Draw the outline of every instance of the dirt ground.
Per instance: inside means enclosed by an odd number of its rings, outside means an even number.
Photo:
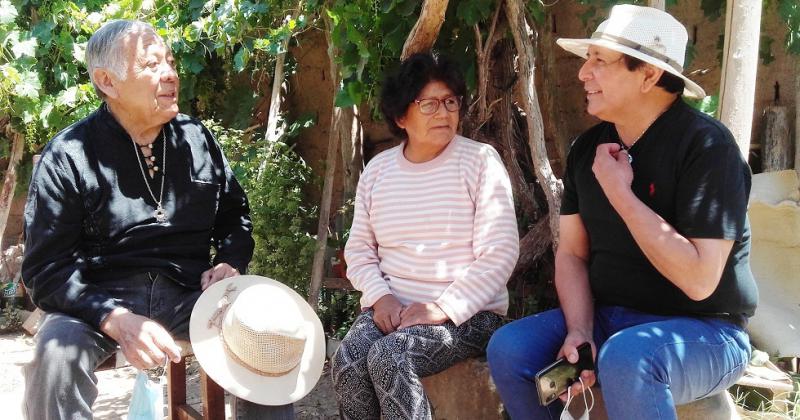
[[[22,373],[22,366],[32,359],[33,339],[22,332],[0,335],[0,391],[0,416],[5,420],[13,420],[22,419],[21,409],[24,393],[24,379]],[[94,406],[95,419],[125,419],[137,370],[129,367],[97,372],[99,394]],[[294,405],[297,419],[321,419],[325,420],[338,418],[334,395],[327,366],[313,392]],[[187,400],[195,409],[202,410],[199,394],[198,366],[195,360],[188,369],[189,383]],[[230,396],[226,396],[226,410],[230,419]]]

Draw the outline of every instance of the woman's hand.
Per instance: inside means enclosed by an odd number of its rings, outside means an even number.
[[[413,303],[402,310],[400,314],[400,324],[398,329],[404,328],[416,325],[439,325],[449,320],[448,316],[436,303]]]
[[[372,307],[374,312],[373,316],[373,320],[378,327],[385,335],[395,331],[401,323],[401,312],[403,308],[402,304],[391,294],[387,294],[378,299]]]

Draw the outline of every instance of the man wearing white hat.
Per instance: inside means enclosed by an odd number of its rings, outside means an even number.
[[[603,121],[578,137],[572,147],[566,165],[555,278],[561,308],[518,320],[495,332],[487,352],[492,375],[511,418],[550,418],[548,410],[561,404],[541,407],[533,376],[561,355],[574,364],[578,359],[577,345],[591,343],[597,376],[610,419],[648,418],[676,419],[675,406],[727,389],[744,371],[750,356],[749,339],[744,328],[757,303],[757,291],[749,265],[750,235],[746,211],[752,176],[730,132],[721,123],[694,110],[681,99],[681,95],[704,97],[703,89],[682,74],[687,34],[683,25],[662,10],[622,4],[614,8],[590,39],[558,39],[559,46],[587,59],[577,75],[586,89],[587,111]],[[595,371],[583,371],[580,378],[587,387],[595,383]],[[575,382],[570,390],[578,393],[582,386]]]

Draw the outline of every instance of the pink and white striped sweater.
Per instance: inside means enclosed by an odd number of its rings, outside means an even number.
[[[504,166],[497,152],[490,146],[457,135],[439,156],[430,161],[417,164],[409,162],[402,154],[404,143],[381,153],[370,161],[360,178],[355,204],[354,219],[345,251],[348,277],[355,288],[363,293],[360,304],[364,308],[371,307],[380,297],[391,293],[404,305],[416,302],[436,302],[457,326],[481,310],[488,310],[504,315],[509,307],[506,283],[518,259],[519,241],[510,182]]]

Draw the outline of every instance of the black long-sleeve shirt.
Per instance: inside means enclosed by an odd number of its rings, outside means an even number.
[[[161,169],[153,179],[147,178],[155,198],[159,198],[162,173],[164,177],[163,206],[169,219],[159,224],[154,215],[156,204],[147,189],[141,167],[143,157],[129,136],[104,105],[87,117],[65,129],[47,144],[34,171],[25,212],[26,251],[22,269],[24,282],[37,306],[46,311],[60,312],[83,319],[98,328],[103,319],[119,305],[111,295],[97,285],[105,280],[144,271],[159,272],[190,288],[199,289],[201,273],[212,266],[211,247],[216,250],[212,263],[227,263],[244,273],[253,253],[252,227],[247,198],[213,136],[200,122],[185,115],[179,115],[164,126],[163,136],[155,140],[153,150]],[[162,141],[166,141],[166,160],[162,156]]]

